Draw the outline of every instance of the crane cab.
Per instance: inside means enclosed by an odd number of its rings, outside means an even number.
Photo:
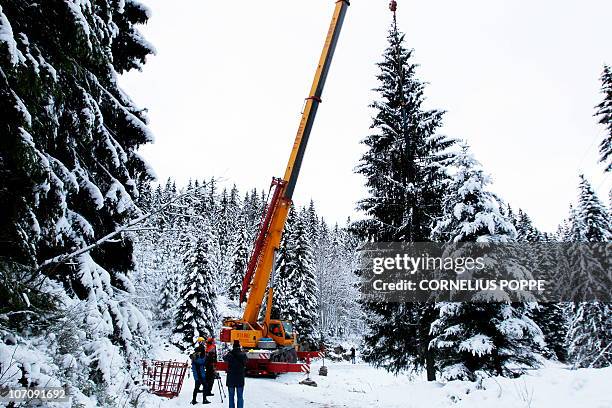
[[[276,343],[276,347],[279,348],[296,345],[296,334],[291,323],[279,320],[271,320],[267,323],[253,325],[243,320],[226,320],[220,334],[220,341],[232,344],[237,339],[243,348],[259,348],[259,342],[264,338],[271,338]]]
[[[270,320],[268,326],[267,334],[266,335],[274,340],[278,346],[282,347],[289,346],[294,346],[296,342],[296,334],[291,323],[286,321],[276,320]]]

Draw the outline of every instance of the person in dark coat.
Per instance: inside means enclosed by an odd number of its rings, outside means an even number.
[[[205,396],[213,396],[212,390],[216,376],[217,376],[215,368],[215,365],[217,361],[217,356],[216,347],[215,343],[214,338],[208,338],[206,344],[206,358],[205,369],[206,377]]]
[[[356,350],[353,345],[350,350],[351,351],[350,356],[351,356],[351,360],[352,364],[355,364],[356,362]]]
[[[196,398],[200,388],[205,389],[206,374],[205,369],[206,360],[205,355],[203,351],[196,348],[196,350],[191,356],[192,362],[191,366],[194,379],[195,385],[193,392],[191,404],[197,404]],[[207,400],[205,393],[203,399],[203,404],[208,404],[211,402]]]
[[[237,408],[243,408],[243,393],[245,381],[245,375],[247,359],[246,354],[242,351],[238,340],[234,340],[232,352],[231,351],[225,355],[224,360],[227,364],[227,373],[226,384],[228,388],[229,400],[229,408],[236,408],[234,404],[234,393],[237,394]]]

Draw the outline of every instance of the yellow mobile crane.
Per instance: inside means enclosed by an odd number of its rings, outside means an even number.
[[[296,336],[290,323],[271,319],[274,279],[270,280],[274,269],[276,253],[279,248],[289,209],[310,134],[321,98],[322,93],[347,9],[349,5],[349,0],[337,0],[333,15],[309,96],[306,101],[295,140],[283,178],[272,178],[271,192],[244,278],[240,295],[240,303],[247,299],[242,319],[230,319],[225,321],[219,340],[228,343],[239,340],[242,347],[249,348],[247,370],[251,374],[272,374],[286,372],[297,372],[310,370],[307,364],[297,364],[297,358],[304,358],[308,361],[315,354],[297,350]],[[265,317],[263,321],[258,321],[258,316],[268,289]],[[226,368],[224,363],[218,363],[218,369],[222,370]]]

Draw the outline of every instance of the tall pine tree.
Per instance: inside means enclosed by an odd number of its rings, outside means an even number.
[[[571,287],[581,291],[578,295],[588,295],[590,290],[595,294],[601,292],[608,293],[612,281],[608,270],[602,265],[601,261],[603,254],[593,254],[599,248],[591,248],[588,243],[608,242],[612,233],[609,219],[605,208],[586,179],[581,176],[577,206],[570,217],[570,226],[572,242],[569,252],[570,268],[567,283]],[[612,354],[609,347],[612,342],[612,321],[610,317],[610,303],[604,302],[593,301],[576,304],[568,332],[568,360],[578,367],[604,367],[612,364]],[[585,281],[590,284],[584,286]]]
[[[228,279],[228,297],[233,300],[238,300],[247,266],[250,254],[248,239],[249,239],[248,230],[245,216],[240,216],[236,225],[237,230],[235,230],[232,259],[232,265]]]
[[[179,282],[177,282],[178,274],[170,273],[166,278],[163,285],[161,295],[158,306],[158,317],[162,324],[163,325],[170,325],[174,326],[175,312],[176,312],[179,288]]]
[[[610,303],[602,302],[582,302],[577,306],[573,315],[568,334],[568,347],[569,361],[576,367],[592,367],[597,368],[612,366],[612,353],[610,350],[612,342],[612,320],[610,317],[612,313],[612,309]]]
[[[214,273],[211,260],[210,249],[213,244],[214,239],[209,225],[204,224],[200,236],[194,243],[185,257],[185,274],[175,319],[177,324],[172,338],[174,343],[184,351],[193,346],[197,337],[207,337],[214,334],[218,319],[216,304],[216,293],[214,289]]]
[[[598,197],[590,184],[582,174],[580,178],[577,212],[578,219],[576,225],[580,234],[578,240],[593,243],[609,241],[612,237],[609,213],[605,206]]]
[[[281,319],[291,321],[298,334],[298,339],[301,344],[310,348],[316,348],[319,343],[319,337],[317,332],[318,324],[318,294],[317,283],[314,273],[314,263],[311,243],[309,237],[305,212],[299,216],[291,209],[288,221],[291,225],[289,231],[285,230],[282,247],[278,259],[278,266],[276,279],[275,304],[278,311],[278,315]]]
[[[277,253],[276,264],[276,268],[273,275],[274,295],[274,300],[271,313],[274,318],[278,319],[289,314],[286,298],[290,296],[289,279],[289,274],[291,270],[293,241],[293,229],[297,220],[295,207],[292,205],[289,211],[280,245]]]
[[[508,215],[517,231],[517,242],[530,244],[516,247],[523,250],[521,255],[531,265],[537,265],[538,279],[544,279],[551,283],[558,282],[561,275],[560,267],[558,263],[560,247],[554,243],[548,235],[539,231],[533,224],[530,217],[520,208],[518,214],[514,215],[511,210]],[[559,302],[541,302],[532,311],[532,317],[534,321],[542,331],[546,343],[542,350],[543,355],[547,358],[558,360],[562,362],[566,361],[566,340],[568,326],[567,305]]]
[[[291,241],[294,245],[291,249],[291,262],[288,276],[287,295],[284,299],[287,303],[287,318],[291,318],[299,335],[300,343],[309,347],[315,349],[320,341],[317,333],[318,323],[318,293],[317,284],[314,274],[314,267],[312,247],[307,226],[307,220],[300,216],[296,223]]]
[[[370,106],[376,111],[371,128],[376,131],[362,141],[367,149],[357,168],[357,172],[365,177],[368,196],[359,202],[358,207],[367,217],[353,226],[363,239],[375,242],[410,242],[429,241],[431,221],[440,214],[444,184],[447,179],[446,168],[451,155],[444,152],[456,142],[436,133],[442,122],[443,111],[423,109],[424,83],[417,79],[415,73],[417,66],[412,60],[412,50],[406,48],[403,34],[399,32],[395,22],[388,33],[388,46],[378,67],[380,71],[377,77],[379,85],[376,89],[379,99]],[[368,330],[365,335],[363,356],[367,361],[396,372],[406,369],[426,367],[429,381],[435,379],[434,356],[428,347],[429,339],[429,326],[435,312],[431,305],[404,304],[385,304],[369,302],[364,304]]]
[[[567,305],[563,303],[555,302],[549,303],[541,303],[533,312],[533,319],[542,331],[546,345],[543,351],[545,357],[555,359],[561,362],[567,362],[567,355],[566,338],[568,334],[568,328]]]

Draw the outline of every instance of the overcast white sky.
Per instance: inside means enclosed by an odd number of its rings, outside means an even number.
[[[430,83],[426,90],[427,106],[448,110],[441,133],[466,139],[494,180],[493,190],[515,206],[525,208],[540,227],[553,232],[575,196],[579,172],[584,172],[605,201],[612,182],[597,164],[597,145],[605,133],[593,116],[594,107],[601,100],[599,78],[603,63],[612,64],[612,0],[399,0],[398,20],[419,65],[418,77]],[[308,93],[334,5],[332,0],[273,1],[145,0],[153,15],[142,31],[157,49],[157,56],[150,57],[142,72],[132,72],[122,77],[122,85],[137,104],[149,109],[150,126],[156,136],[155,144],[141,148],[162,181],[171,176],[182,184],[190,178],[220,177],[242,188],[267,188],[272,176],[282,176],[296,131],[303,102]],[[342,222],[354,212],[355,202],[365,195],[362,178],[352,173],[363,149],[358,142],[369,132],[376,66],[384,49],[391,17],[386,0],[353,0],[347,15],[294,197],[297,204],[305,204],[313,197],[326,220]]]

